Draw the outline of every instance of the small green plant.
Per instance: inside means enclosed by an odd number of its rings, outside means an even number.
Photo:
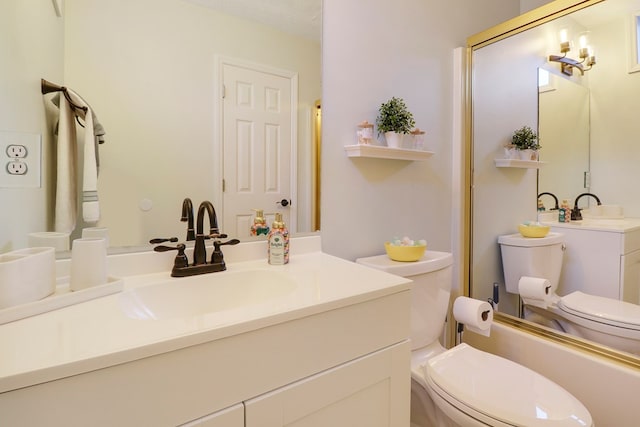
[[[536,150],[540,149],[539,139],[537,133],[528,126],[524,126],[513,133],[511,143],[516,149],[521,150],[529,149]]]
[[[415,123],[412,113],[407,108],[402,98],[393,97],[392,99],[385,103],[381,104],[378,117],[376,119],[376,124],[378,128],[378,135],[387,132],[393,132],[407,134],[411,131],[415,124]]]

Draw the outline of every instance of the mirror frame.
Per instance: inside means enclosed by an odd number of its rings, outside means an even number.
[[[464,295],[471,296],[473,255],[472,251],[473,229],[472,219],[473,205],[472,201],[473,171],[473,52],[478,49],[576,11],[603,2],[607,0],[556,0],[470,37],[467,39],[465,76],[466,92],[464,96],[465,108],[464,114],[465,128],[465,138],[463,151],[464,189],[464,204],[466,208],[462,214],[463,218],[464,251],[462,255]],[[604,346],[585,339],[577,338],[507,314],[496,312],[494,316],[494,322],[509,326],[521,332],[531,334],[539,338],[559,344],[588,355],[640,369],[640,357]]]

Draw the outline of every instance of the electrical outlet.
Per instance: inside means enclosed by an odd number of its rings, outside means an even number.
[[[41,174],[42,158],[41,135],[34,133],[0,131],[0,188],[41,188]]]
[[[6,153],[8,157],[13,158],[26,158],[28,153],[26,146],[18,144],[12,144],[7,146]]]
[[[9,162],[6,164],[6,168],[7,172],[11,175],[24,175],[27,173],[28,169],[27,163],[23,161],[16,159],[16,160]]]

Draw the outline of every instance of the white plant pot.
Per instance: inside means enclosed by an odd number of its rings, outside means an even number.
[[[404,134],[400,133],[392,132],[385,132],[385,139],[388,147],[397,148],[402,148],[403,146],[403,142]]]
[[[533,158],[534,154],[534,150],[528,149],[524,149],[526,150],[519,150],[519,155],[521,160],[526,160],[531,161],[529,160],[534,160]]]
[[[518,159],[519,157],[519,150],[516,150],[516,148],[510,147],[512,148],[504,147],[504,158],[507,159]]]

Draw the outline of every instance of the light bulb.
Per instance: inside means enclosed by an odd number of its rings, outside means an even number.
[[[588,39],[586,34],[584,34],[579,37],[579,45],[581,49],[583,48],[587,48],[588,50]]]
[[[559,34],[560,42],[560,47],[561,53],[567,54],[566,53],[571,50],[571,43],[568,39],[568,30],[564,29],[562,29]]]
[[[561,29],[559,34],[560,42],[560,43],[564,43],[568,42],[568,30],[566,29]]]

